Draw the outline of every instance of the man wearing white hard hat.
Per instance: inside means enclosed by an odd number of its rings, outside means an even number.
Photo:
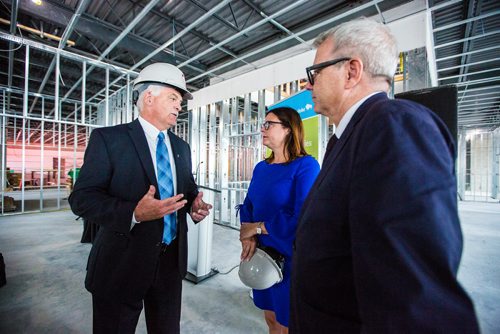
[[[188,212],[196,223],[207,217],[212,206],[202,200],[203,193],[198,191],[192,175],[190,147],[187,143],[168,130],[176,124],[183,99],[192,99],[191,93],[187,90],[183,73],[172,64],[156,63],[145,67],[134,82],[133,96],[141,115],[137,119],[127,124],[93,130],[85,155],[84,163],[69,200],[74,213],[100,225],[89,256],[85,286],[92,293],[93,309],[93,333],[134,333],[141,311],[144,306],[148,333],[179,333],[182,279],[186,275],[187,263],[187,227],[186,216]]]

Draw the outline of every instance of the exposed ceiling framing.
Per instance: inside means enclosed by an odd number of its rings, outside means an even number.
[[[354,1],[332,0],[296,0],[292,1],[256,0],[44,0],[39,7],[30,0],[0,0],[0,72],[0,86],[10,88],[7,103],[17,110],[21,102],[14,92],[24,90],[26,48],[18,45],[14,38],[21,38],[109,65],[103,67],[89,61],[85,66],[76,59],[63,57],[57,70],[54,53],[35,47],[30,48],[30,73],[28,89],[36,95],[30,98],[28,114],[41,112],[37,97],[54,95],[54,90],[59,89],[59,96],[69,101],[86,101],[91,104],[124,85],[127,73],[132,76],[151,62],[169,62],[183,68],[190,89],[197,90],[209,85],[212,78],[227,79],[227,73],[242,67],[257,68],[259,60],[298,45],[306,49],[310,48],[308,42],[320,32],[340,22],[361,16],[377,16],[386,23],[385,12],[414,1],[408,0],[364,0]],[[435,60],[438,85],[456,84],[459,90],[459,128],[482,127],[492,129],[500,126],[500,2],[496,0],[428,0],[427,4],[432,22]],[[56,107],[47,99],[46,114]],[[62,110],[66,117],[72,115],[72,108]],[[106,75],[110,80],[109,88],[105,86]],[[59,71],[60,80],[56,80],[55,71]],[[30,29],[20,29],[19,25]]]
[[[432,9],[433,34],[435,46],[436,63],[439,85],[455,84],[458,88],[458,127],[464,129],[473,129],[477,128],[494,129],[500,127],[500,1],[492,0],[446,1],[436,1],[430,0],[429,4]]]

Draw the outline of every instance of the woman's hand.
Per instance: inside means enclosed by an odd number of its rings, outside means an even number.
[[[243,239],[240,239],[240,240],[242,244],[241,261],[249,261],[252,257],[254,255],[257,243],[257,239],[255,236],[247,238]]]
[[[240,240],[246,239],[255,236],[257,233],[257,227],[258,227],[260,223],[258,222],[256,223],[241,223],[240,230]]]

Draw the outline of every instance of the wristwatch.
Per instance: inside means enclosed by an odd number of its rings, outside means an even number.
[[[259,222],[259,223],[256,229],[256,234],[258,235],[262,234],[262,227],[261,229],[262,222]]]

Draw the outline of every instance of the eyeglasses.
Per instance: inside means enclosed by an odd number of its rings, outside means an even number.
[[[273,124],[283,124],[282,122],[274,121],[266,121],[262,124],[261,128],[262,126],[265,130],[269,130],[269,127]]]
[[[326,67],[334,65],[340,62],[351,60],[351,58],[346,57],[340,58],[320,63],[306,68],[306,71],[309,83],[314,86],[314,81],[316,76],[320,73],[320,71]]]

